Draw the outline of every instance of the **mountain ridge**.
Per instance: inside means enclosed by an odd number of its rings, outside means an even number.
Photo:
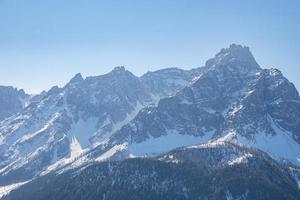
[[[277,69],[262,69],[255,60],[249,48],[233,44],[229,48],[223,49],[211,59],[207,61],[204,67],[188,70],[169,68],[147,73],[139,77],[128,71],[123,67],[117,67],[107,74],[83,78],[81,74],[77,74],[63,87],[54,86],[48,92],[37,96],[35,101],[31,103],[17,114],[0,122],[0,134],[1,138],[0,149],[0,183],[3,187],[16,183],[22,183],[58,170],[62,174],[79,167],[91,164],[95,161],[102,162],[114,161],[118,162],[128,158],[137,157],[154,158],[165,153],[184,146],[196,145],[200,143],[209,144],[216,142],[232,142],[236,145],[242,145],[259,149],[267,153],[278,162],[287,164],[297,168],[300,154],[300,99],[299,94],[294,85]]]
[[[80,74],[75,75],[63,88],[53,87],[37,101],[29,105],[20,113],[13,117],[0,122],[0,133],[3,138],[0,148],[2,154],[0,170],[2,184],[8,183],[16,178],[20,180],[31,178],[46,170],[58,161],[65,163],[71,162],[75,157],[85,152],[87,148],[92,148],[130,121],[139,111],[142,107],[155,103],[161,94],[153,94],[144,89],[144,83],[137,77],[123,67],[114,68],[111,73],[104,75],[89,77],[83,79]],[[171,85],[168,93],[175,93],[179,86],[175,86]]]

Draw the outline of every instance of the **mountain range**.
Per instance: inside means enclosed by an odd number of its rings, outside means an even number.
[[[11,87],[0,87],[0,195],[5,199],[121,199],[131,196],[129,199],[300,199],[300,193],[297,183],[300,179],[300,96],[294,85],[277,69],[264,69],[259,66],[248,47],[233,44],[228,48],[224,48],[201,67],[189,70],[170,68],[144,74],[139,78],[122,67],[117,67],[108,74],[84,78],[78,73],[62,88],[55,86],[48,91],[38,95],[28,95],[22,90],[18,90]]]

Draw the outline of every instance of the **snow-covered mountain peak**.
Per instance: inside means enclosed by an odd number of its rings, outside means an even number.
[[[235,75],[237,74],[240,75],[246,75],[250,73],[251,74],[255,73],[257,70],[261,69],[259,65],[258,65],[249,48],[249,47],[242,46],[240,45],[233,44],[228,48],[223,48],[215,57],[211,59],[206,62],[206,67],[210,70],[218,71],[222,72],[226,70]]]

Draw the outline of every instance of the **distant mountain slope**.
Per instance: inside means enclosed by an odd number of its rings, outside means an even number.
[[[117,67],[108,74],[99,76],[83,78],[81,74],[77,74],[65,87],[61,88],[55,86],[46,93],[39,95],[31,104],[18,114],[1,122],[0,123],[0,183],[5,185],[17,181],[28,180],[42,172],[49,171],[72,161],[78,156],[104,141],[123,126],[133,119],[138,112],[144,107],[155,103],[165,95],[148,90],[147,84],[127,70],[123,67]],[[168,95],[175,94],[180,87],[184,87],[184,85],[176,86],[175,90],[173,85],[163,84],[162,88]],[[186,81],[185,83],[188,84],[187,78],[183,73],[181,82]],[[177,73],[175,82],[179,80],[181,75]],[[151,80],[151,75],[147,75],[147,80]],[[173,72],[173,69],[166,69],[164,73],[169,70]],[[169,75],[168,82],[173,79]],[[157,76],[161,72],[154,72]]]
[[[174,150],[156,158],[151,159],[143,158],[133,159],[117,162],[107,162],[97,163],[68,171],[62,174],[57,174],[53,173],[37,179],[10,193],[4,200],[14,200],[18,199],[27,200],[36,200],[49,199],[62,200],[79,200],[83,199],[88,200],[104,199],[108,200],[119,199],[162,199],[166,200],[181,199],[189,199],[226,200],[230,199],[257,200],[295,200],[300,198],[300,193],[295,182],[284,167],[278,164],[263,152],[253,149],[249,149],[235,144],[220,142],[186,147]]]
[[[0,86],[0,121],[17,113],[18,112],[19,112],[26,106],[27,106],[29,99],[29,95],[26,94],[23,90],[19,90],[15,88],[7,86]]]

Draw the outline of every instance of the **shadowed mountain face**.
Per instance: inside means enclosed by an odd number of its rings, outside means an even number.
[[[147,73],[141,77],[137,77],[123,67],[118,67],[104,75],[84,78],[78,73],[64,88],[54,87],[46,93],[39,95],[29,105],[15,115],[0,122],[0,185],[12,187],[42,175],[46,176],[27,185],[40,198],[61,199],[65,191],[70,192],[72,199],[81,198],[83,194],[86,199],[92,199],[103,195],[110,200],[132,193],[136,194],[136,199],[145,199],[145,193],[156,199],[166,197],[170,199],[196,199],[196,195],[204,199],[246,199],[277,199],[297,199],[299,193],[295,192],[295,185],[286,169],[258,150],[250,150],[242,146],[254,147],[267,153],[274,159],[282,163],[300,166],[300,99],[296,88],[276,69],[262,69],[254,59],[248,47],[232,44],[229,48],[223,49],[213,58],[207,61],[204,67],[191,70],[172,68]],[[42,192],[33,184],[41,184],[41,188],[46,188],[45,181],[49,179],[49,184],[59,184]],[[171,151],[179,147],[194,145],[208,142],[208,146],[184,148],[179,150]],[[26,184],[23,191],[27,200],[32,197]],[[134,157],[151,157],[154,159],[141,159],[125,160]],[[54,171],[58,172],[62,175],[46,175]],[[104,170],[100,178],[97,173],[99,169]],[[215,141],[215,147],[210,146]],[[194,170],[196,174],[188,173]],[[91,193],[90,186],[95,192]],[[76,194],[75,190],[82,191]],[[241,172],[246,175],[241,177]]]
[[[209,199],[213,200],[242,199],[246,200],[255,199],[273,200],[278,199],[282,200],[287,199],[291,200],[300,198],[300,193],[295,182],[283,166],[279,165],[266,154],[256,150],[229,143],[218,142],[204,145],[198,145],[177,149],[156,158],[150,159],[143,158],[133,159],[117,162],[108,162],[96,163],[72,170],[62,174],[50,174],[37,179],[13,192],[3,199],[11,200],[16,199],[29,200],[33,199],[40,200],[44,199],[67,200],[79,200],[84,199],[88,200],[101,199],[171,199]]]

